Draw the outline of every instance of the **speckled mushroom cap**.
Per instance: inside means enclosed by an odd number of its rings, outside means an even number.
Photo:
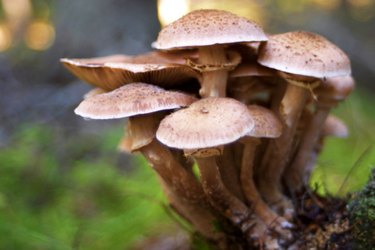
[[[182,149],[195,149],[213,147],[220,145],[227,144],[235,141],[249,132],[254,127],[254,122],[246,106],[237,100],[229,98],[210,97],[205,98],[193,103],[187,108],[179,110],[169,115],[162,120],[156,134],[157,139],[164,144],[170,147]]]
[[[219,44],[225,44],[242,42],[261,41],[266,41],[267,38],[260,26],[254,22],[226,11],[218,10],[198,10],[191,12],[172,23],[166,26],[160,31],[157,39],[153,44],[154,48],[165,50],[187,48]]]
[[[112,119],[128,117],[136,115],[145,114],[164,110],[173,109],[189,105],[196,100],[196,98],[183,93],[172,91],[167,91],[159,87],[153,85],[142,83],[133,83],[121,87],[110,92],[96,95],[89,97],[81,102],[75,110],[75,113],[85,118],[94,119]]]
[[[350,76],[331,77],[324,80],[317,89],[316,92],[318,96],[318,100],[324,100],[341,101],[345,99],[352,91],[354,89],[355,83],[353,77],[349,75]]]
[[[80,79],[105,90],[112,90],[129,83],[136,82],[145,82],[165,87],[177,84],[192,78],[199,78],[199,73],[185,65],[185,57],[194,57],[196,53],[193,51],[183,51],[180,53],[174,53],[150,52],[136,56],[116,55],[104,57],[90,58],[82,59],[64,58],[60,60],[68,70]]]
[[[280,136],[282,132],[282,124],[275,114],[270,110],[266,108],[256,105],[249,105],[248,108],[249,112],[252,117],[254,121],[254,127],[250,132],[246,134],[248,136],[255,137],[276,138]]]
[[[268,41],[260,46],[258,61],[262,65],[288,73],[319,78],[331,77],[347,75],[351,75],[351,69],[350,62],[346,54],[340,49],[322,36],[313,33],[302,31],[294,31],[296,32],[291,32],[270,36]]]

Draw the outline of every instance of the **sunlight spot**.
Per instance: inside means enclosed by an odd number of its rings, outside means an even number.
[[[0,24],[0,52],[7,50],[11,45],[12,41],[12,36],[8,26],[7,25],[3,23],[4,24]]]
[[[34,50],[45,50],[49,48],[52,44],[54,40],[55,36],[55,32],[54,28],[51,23],[50,23],[46,21],[42,21],[38,20],[40,21],[35,21],[31,23],[27,29],[25,36],[25,41],[28,47]]]
[[[164,26],[176,20],[189,12],[189,0],[158,0],[158,15],[161,25]]]

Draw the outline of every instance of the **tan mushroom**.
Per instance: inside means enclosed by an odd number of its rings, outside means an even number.
[[[76,114],[89,119],[115,119],[156,112],[161,110],[176,109],[188,105],[197,100],[193,96],[178,92],[172,91],[167,91],[159,87],[153,85],[142,83],[131,83],[116,89],[110,92],[96,95],[88,98],[81,102],[75,110]]]
[[[284,125],[282,136],[270,142],[263,158],[262,169],[259,182],[259,187],[260,191],[267,202],[274,204],[275,209],[283,213],[290,213],[292,205],[288,201],[283,195],[281,191],[281,177],[290,159],[293,140],[300,115],[304,107],[308,96],[319,83],[319,79],[338,76],[349,75],[351,71],[349,60],[345,54],[333,44],[326,39],[316,34],[302,31],[295,31],[271,36],[268,41],[260,46],[259,53],[258,62],[264,66],[279,70],[282,77],[288,82],[285,93],[281,100],[277,111],[282,118]]]
[[[175,53],[152,52],[137,56],[131,56],[119,55],[104,57],[84,59],[74,59],[64,58],[60,60],[66,68],[79,78],[97,87],[107,90],[112,90],[129,83],[136,82],[145,82],[165,87],[169,87],[191,79],[200,79],[200,74],[184,64],[185,57],[195,57],[197,52],[191,51],[184,51],[179,54]]]
[[[304,177],[306,165],[313,150],[319,138],[322,129],[332,107],[336,106],[341,101],[342,101],[350,94],[354,87],[354,79],[350,76],[344,76],[340,77],[329,77],[316,89],[317,96],[316,109],[307,126],[304,130],[298,151],[291,165],[287,168],[284,176],[284,180],[290,192],[295,193],[293,192],[301,191],[303,186],[309,184],[303,181],[307,179]]]
[[[244,194],[248,203],[249,203],[256,215],[260,217],[267,225],[280,233],[289,240],[291,237],[291,233],[284,229],[292,226],[287,220],[279,216],[264,202],[257,189],[254,182],[254,161],[257,147],[261,142],[260,138],[276,138],[280,136],[282,131],[282,124],[273,112],[263,107],[255,105],[248,106],[249,112],[254,121],[254,126],[252,130],[246,134],[246,136],[240,139],[240,142],[244,144],[242,159],[241,174],[241,185],[244,191]]]
[[[212,227],[212,223],[215,219],[210,212],[201,188],[194,176],[183,167],[174,159],[173,155],[169,149],[154,139],[156,130],[161,119],[165,116],[160,111],[179,108],[188,105],[196,100],[194,97],[182,93],[171,91],[167,91],[155,86],[143,83],[132,83],[107,93],[92,96],[84,100],[75,110],[76,114],[92,119],[112,119],[129,117],[128,131],[129,133],[129,139],[127,147],[129,151],[140,151],[162,179],[171,197],[176,199],[170,201],[180,212],[184,213],[184,217],[188,219],[202,234],[210,238],[215,238],[219,237],[214,231]]]
[[[195,10],[163,28],[160,32],[157,39],[153,44],[153,47],[162,50],[171,50],[191,48],[198,48],[199,54],[198,63],[191,60],[187,61],[189,65],[202,72],[202,77],[200,95],[203,97],[222,97],[226,96],[226,88],[228,71],[233,69],[240,61],[238,54],[230,54],[226,52],[225,46],[231,44],[236,43],[256,41],[265,41],[267,38],[263,31],[256,23],[228,12],[220,10]]]
[[[253,128],[254,123],[245,105],[233,99],[227,98],[218,98],[212,97],[203,99],[193,103],[187,108],[173,113],[162,120],[156,134],[157,139],[167,146],[186,150],[190,150],[189,154],[193,156],[199,167],[203,189],[213,207],[230,220],[234,225],[239,226],[245,233],[254,221],[249,218],[250,213],[246,205],[239,200],[236,196],[230,193],[222,181],[215,156],[221,152],[217,147],[237,140],[249,132]]]

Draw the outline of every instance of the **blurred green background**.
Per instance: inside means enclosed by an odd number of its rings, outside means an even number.
[[[141,158],[120,154],[116,148],[122,134],[125,121],[85,121],[73,114],[73,110],[89,87],[69,74],[57,61],[62,57],[92,57],[119,53],[134,54],[148,51],[160,28],[159,17],[162,24],[189,10],[199,8],[221,8],[254,19],[263,25],[266,32],[273,33],[302,29],[322,34],[346,51],[352,60],[353,74],[357,81],[357,90],[333,112],[345,121],[350,129],[350,137],[346,139],[328,138],[311,183],[319,192],[340,195],[360,189],[367,179],[371,168],[375,165],[375,114],[374,110],[375,70],[373,60],[375,56],[375,0],[265,0],[200,1],[196,0],[151,1],[147,0],[87,0],[65,1],[41,0],[0,0],[0,195],[0,249],[166,249],[184,240],[178,229],[177,220],[165,205],[164,199],[154,174]]]

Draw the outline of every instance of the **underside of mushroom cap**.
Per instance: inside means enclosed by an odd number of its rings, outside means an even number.
[[[72,59],[64,58],[60,60],[69,71],[82,80],[87,82],[97,87],[107,90],[112,90],[129,83],[136,82],[145,82],[165,87],[180,83],[193,78],[199,78],[200,74],[188,66],[184,65],[186,58],[196,57],[196,51],[183,51],[180,53],[151,52],[137,56],[133,56],[117,55],[104,57],[81,59]]]
[[[206,10],[198,10],[191,12],[179,19],[163,28],[160,32],[157,39],[153,44],[154,48],[165,50],[174,49],[190,48],[200,46],[204,46],[218,44],[225,44],[256,41],[266,41],[267,37],[260,26],[254,22],[226,11],[205,9]]]
[[[107,93],[95,95],[84,100],[80,104],[75,110],[76,114],[89,119],[112,119],[128,117],[136,115],[145,114],[165,110],[178,108],[189,105],[197,99],[192,96],[180,92],[168,91],[153,85],[142,83],[132,83],[119,88]]]
[[[169,147],[184,149],[195,149],[213,147],[230,143],[247,134],[254,127],[254,122],[246,106],[237,100],[229,98],[218,98],[213,97],[209,98],[205,98],[191,104],[188,108],[182,109],[169,115],[161,121],[159,128],[156,134],[157,139]]]
[[[285,72],[295,74],[320,78],[340,76],[351,74],[351,69],[350,62],[346,54],[340,49],[322,36],[310,32],[300,31],[296,31],[270,36],[268,41],[260,46],[259,53],[258,62],[265,66]]]

